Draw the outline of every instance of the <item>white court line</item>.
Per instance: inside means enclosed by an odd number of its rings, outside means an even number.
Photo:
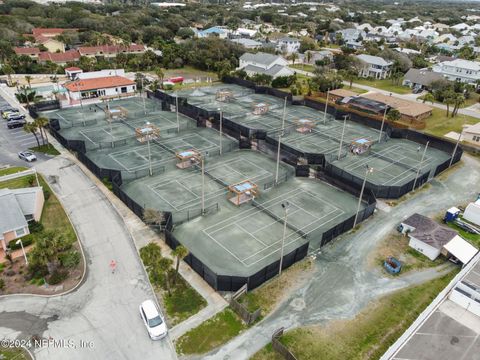
[[[245,263],[245,261],[254,256],[279,243],[281,239],[275,242],[263,249],[251,255],[244,259],[239,259],[235,254],[220,243],[211,235],[231,225],[233,219],[237,218],[233,223],[237,223],[263,211],[257,208],[252,208],[239,214],[224,220],[203,230],[202,231],[216,243],[240,262],[246,266],[251,266],[278,251],[278,249],[274,250],[264,257],[250,264]],[[338,211],[342,212],[331,219],[320,224],[309,232],[310,233],[339,217],[345,214],[344,211],[334,205],[330,204],[325,200],[310,192],[302,189],[295,189],[270,200],[262,204],[263,206],[274,201],[277,204],[284,200],[286,194],[288,199],[297,196],[302,193],[306,193],[312,196],[334,208],[330,213],[324,215],[320,218],[314,216],[304,209],[296,204],[296,206],[317,219],[311,223],[306,226],[308,226],[327,216]],[[302,236],[298,236],[291,241],[288,241],[286,245],[290,244],[303,237]],[[230,223],[219,228],[216,228],[219,225],[226,222]],[[289,237],[298,233],[294,231]],[[216,229],[212,231],[208,230],[215,227]],[[295,192],[292,196],[291,194]]]
[[[241,226],[237,223],[232,224],[237,227],[249,235],[255,240],[264,246],[264,247],[268,245],[266,244],[259,239],[253,234],[248,231],[248,230]]]

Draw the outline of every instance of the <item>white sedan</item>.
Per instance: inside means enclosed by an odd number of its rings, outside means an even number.
[[[155,304],[152,300],[145,300],[139,307],[141,317],[147,329],[149,335],[152,340],[157,340],[161,339],[166,336],[168,331],[166,325],[165,320],[162,315],[158,310]]]
[[[19,158],[28,162],[36,161],[37,159],[37,157],[32,152],[28,151],[23,151],[18,153]]]

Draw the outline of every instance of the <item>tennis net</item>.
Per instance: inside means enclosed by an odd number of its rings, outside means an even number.
[[[254,200],[252,200],[252,205],[268,215],[278,222],[283,224],[285,220],[275,214],[270,210],[266,207]],[[286,226],[297,233],[298,234],[303,238],[307,238],[307,233],[306,233],[288,222],[286,222]]]
[[[381,154],[377,152],[371,152],[371,155],[380,159],[382,159],[391,162],[392,164],[396,164],[408,170],[415,171],[419,170],[418,169],[418,168],[404,163],[399,160],[391,158],[387,156]]]
[[[230,185],[225,182],[217,177],[216,177],[209,172],[205,169],[204,168],[204,173],[213,180],[224,187],[228,187]],[[194,166],[196,170],[200,171],[201,173],[201,165],[197,164],[194,165]]]

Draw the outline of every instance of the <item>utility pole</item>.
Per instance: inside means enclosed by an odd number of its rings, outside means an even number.
[[[424,157],[426,153],[429,143],[429,141],[428,141],[425,146],[421,159],[421,160],[418,166],[416,176],[413,185],[412,191],[416,189],[415,188],[420,171],[423,164]]]
[[[463,126],[465,122],[465,116],[463,116],[462,128],[462,132],[461,130],[457,139],[456,144],[453,151],[449,165],[449,167],[451,167],[453,163],[456,152],[458,148],[459,144],[460,143],[463,130]]]
[[[205,169],[204,158],[202,154],[201,161],[201,170],[202,182],[201,201],[201,211],[202,217],[205,213],[205,178],[204,180],[205,174]]]
[[[284,249],[287,223],[288,211],[289,204],[287,200],[287,202],[281,204],[281,205],[284,210],[284,221],[282,241],[281,248],[279,271],[278,275],[280,276],[282,272],[283,261]]]
[[[382,120],[380,132],[378,141],[379,143],[381,142],[382,134],[384,126],[385,118],[386,120],[386,115],[388,107],[386,106],[385,105],[385,109]]]
[[[178,104],[178,92],[175,93],[176,97],[176,113],[177,129],[178,134],[180,131],[179,115]]]
[[[220,153],[221,156],[222,154],[222,135],[223,117],[223,110],[220,108],[218,108],[219,112],[219,121],[220,119],[219,125],[219,129],[220,139],[219,143],[220,149],[219,147]]]
[[[367,177],[369,173],[373,172],[373,168],[370,168],[367,163],[364,179],[361,190],[360,195],[358,202],[357,209],[354,222],[353,228],[355,228],[357,223],[358,218],[358,214],[360,210],[362,200],[365,186],[366,184]]]

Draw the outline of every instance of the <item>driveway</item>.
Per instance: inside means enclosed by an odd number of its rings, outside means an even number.
[[[76,228],[84,249],[88,266],[88,271],[84,283],[75,291],[66,295],[49,298],[19,295],[0,298],[0,337],[24,339],[36,335],[56,341],[62,340],[71,341],[77,348],[52,344],[48,346],[33,349],[36,359],[129,359],[176,359],[175,350],[169,338],[158,341],[151,341],[139,316],[138,305],[144,300],[154,297],[131,238],[124,223],[110,203],[101,192],[79,168],[68,159],[59,156],[51,160],[40,164],[36,167],[46,178],[59,197]],[[112,274],[108,264],[113,258],[117,263],[116,273]],[[80,348],[81,340],[85,343],[91,342],[91,347]]]
[[[430,269],[420,272],[416,272],[396,278],[386,278],[378,268],[371,268],[368,261],[369,256],[381,240],[403,219],[416,212],[431,216],[445,210],[450,206],[467,202],[475,199],[480,189],[480,163],[478,159],[465,155],[461,166],[445,180],[434,179],[431,183],[431,187],[422,191],[411,199],[393,207],[381,206],[387,211],[379,210],[355,233],[342,236],[321,250],[315,261],[315,269],[309,281],[301,288],[288,296],[278,309],[263,321],[215,351],[200,358],[211,360],[235,359],[236,360],[247,359],[270,341],[272,332],[282,326],[290,329],[301,326],[324,324],[331,320],[352,318],[372,300],[393,291],[410,285],[424,282],[439,276],[449,269]]]

